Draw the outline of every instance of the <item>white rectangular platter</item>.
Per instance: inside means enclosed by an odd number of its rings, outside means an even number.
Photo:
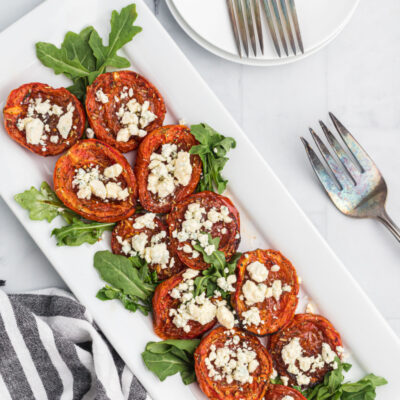
[[[377,310],[282,185],[271,169],[143,2],[137,0],[138,23],[144,30],[123,50],[135,69],[156,85],[165,98],[168,110],[167,122],[174,122],[183,117],[189,124],[205,121],[225,135],[235,137],[238,147],[232,152],[225,173],[229,181],[228,193],[240,211],[243,225],[241,250],[250,250],[258,247],[278,249],[292,261],[303,281],[302,301],[306,295],[316,303],[319,311],[331,321],[341,333],[346,347],[352,355],[350,360],[354,365],[351,376],[358,378],[367,371],[387,377],[389,384],[379,390],[378,399],[394,400],[398,395],[400,342]],[[184,400],[202,397],[196,385],[184,386],[177,375],[162,383],[144,367],[140,354],[148,341],[158,339],[152,332],[151,318],[128,312],[117,301],[101,302],[94,295],[103,284],[93,266],[93,256],[96,251],[109,248],[109,236],[94,246],[84,245],[77,248],[57,247],[54,238],[50,238],[51,229],[62,224],[58,218],[51,223],[30,221],[26,211],[13,201],[13,196],[31,186],[38,187],[43,180],[51,183],[55,158],[44,159],[25,150],[12,141],[1,126],[0,147],[1,195],[75,295],[90,311],[99,326],[154,399]],[[44,82],[56,87],[69,84],[66,80],[40,64],[35,55],[34,42],[47,41],[59,44],[68,30],[77,31],[88,25],[93,25],[104,37],[108,32],[111,10],[121,8],[130,2],[123,0],[48,0],[0,35],[0,48],[4,56],[0,65],[0,101],[4,102],[9,92],[24,83],[34,81]]]

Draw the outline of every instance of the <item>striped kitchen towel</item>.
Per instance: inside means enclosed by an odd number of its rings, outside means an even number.
[[[48,289],[24,294],[8,295],[0,289],[0,400],[92,400],[144,400],[148,398],[144,388],[98,330],[86,309],[70,294],[59,289]]]

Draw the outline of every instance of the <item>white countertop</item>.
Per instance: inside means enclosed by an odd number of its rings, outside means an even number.
[[[169,12],[164,2],[160,1],[158,18],[267,160],[294,197],[378,308],[397,334],[400,335],[400,246],[384,227],[372,220],[354,220],[341,215],[329,201],[319,185],[306,157],[299,136],[309,137],[308,126],[318,127],[318,119],[327,120],[327,111],[333,111],[360,141],[378,165],[386,180],[389,188],[387,209],[392,218],[400,224],[400,183],[398,177],[400,170],[400,55],[398,49],[400,38],[400,27],[398,20],[400,5],[399,0],[385,0],[385,7],[377,7],[375,0],[363,0],[349,24],[334,42],[316,54],[300,62],[284,66],[269,68],[245,67],[222,60],[205,51],[191,40],[179,27]],[[0,233],[0,279],[7,280],[6,291],[22,291],[51,286],[66,287],[61,279],[0,198],[0,211],[3,227]],[[0,30],[5,28],[42,1],[40,0],[15,0],[11,2],[0,2]],[[154,0],[145,0],[151,7]]]

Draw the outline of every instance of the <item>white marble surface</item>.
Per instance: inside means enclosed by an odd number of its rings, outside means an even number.
[[[350,23],[334,42],[315,55],[298,63],[272,68],[245,67],[227,62],[208,53],[192,41],[177,25],[163,2],[159,1],[158,18],[265,157],[300,205],[379,309],[396,333],[400,336],[400,246],[383,227],[374,221],[349,219],[338,212],[327,199],[317,182],[299,140],[300,135],[308,136],[307,129],[310,125],[316,128],[318,119],[326,120],[328,111],[333,111],[353,132],[375,160],[385,177],[389,187],[388,212],[400,224],[400,184],[398,176],[400,169],[400,56],[398,50],[400,27],[398,20],[400,5],[399,0],[385,0],[385,7],[377,7],[375,0],[363,0]],[[65,286],[46,259],[2,201],[0,199],[0,213],[2,217],[2,228],[0,232],[0,279],[6,279],[8,291],[20,291],[51,286]],[[15,0],[11,2],[0,2],[0,30],[5,28],[42,1],[40,0]],[[154,0],[145,0],[151,7]]]

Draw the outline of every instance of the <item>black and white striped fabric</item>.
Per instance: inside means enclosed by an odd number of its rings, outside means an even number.
[[[136,400],[149,399],[143,387],[102,335],[96,328],[86,309],[70,294],[59,289],[48,289],[26,294],[8,295],[0,289],[0,400],[7,400]]]

